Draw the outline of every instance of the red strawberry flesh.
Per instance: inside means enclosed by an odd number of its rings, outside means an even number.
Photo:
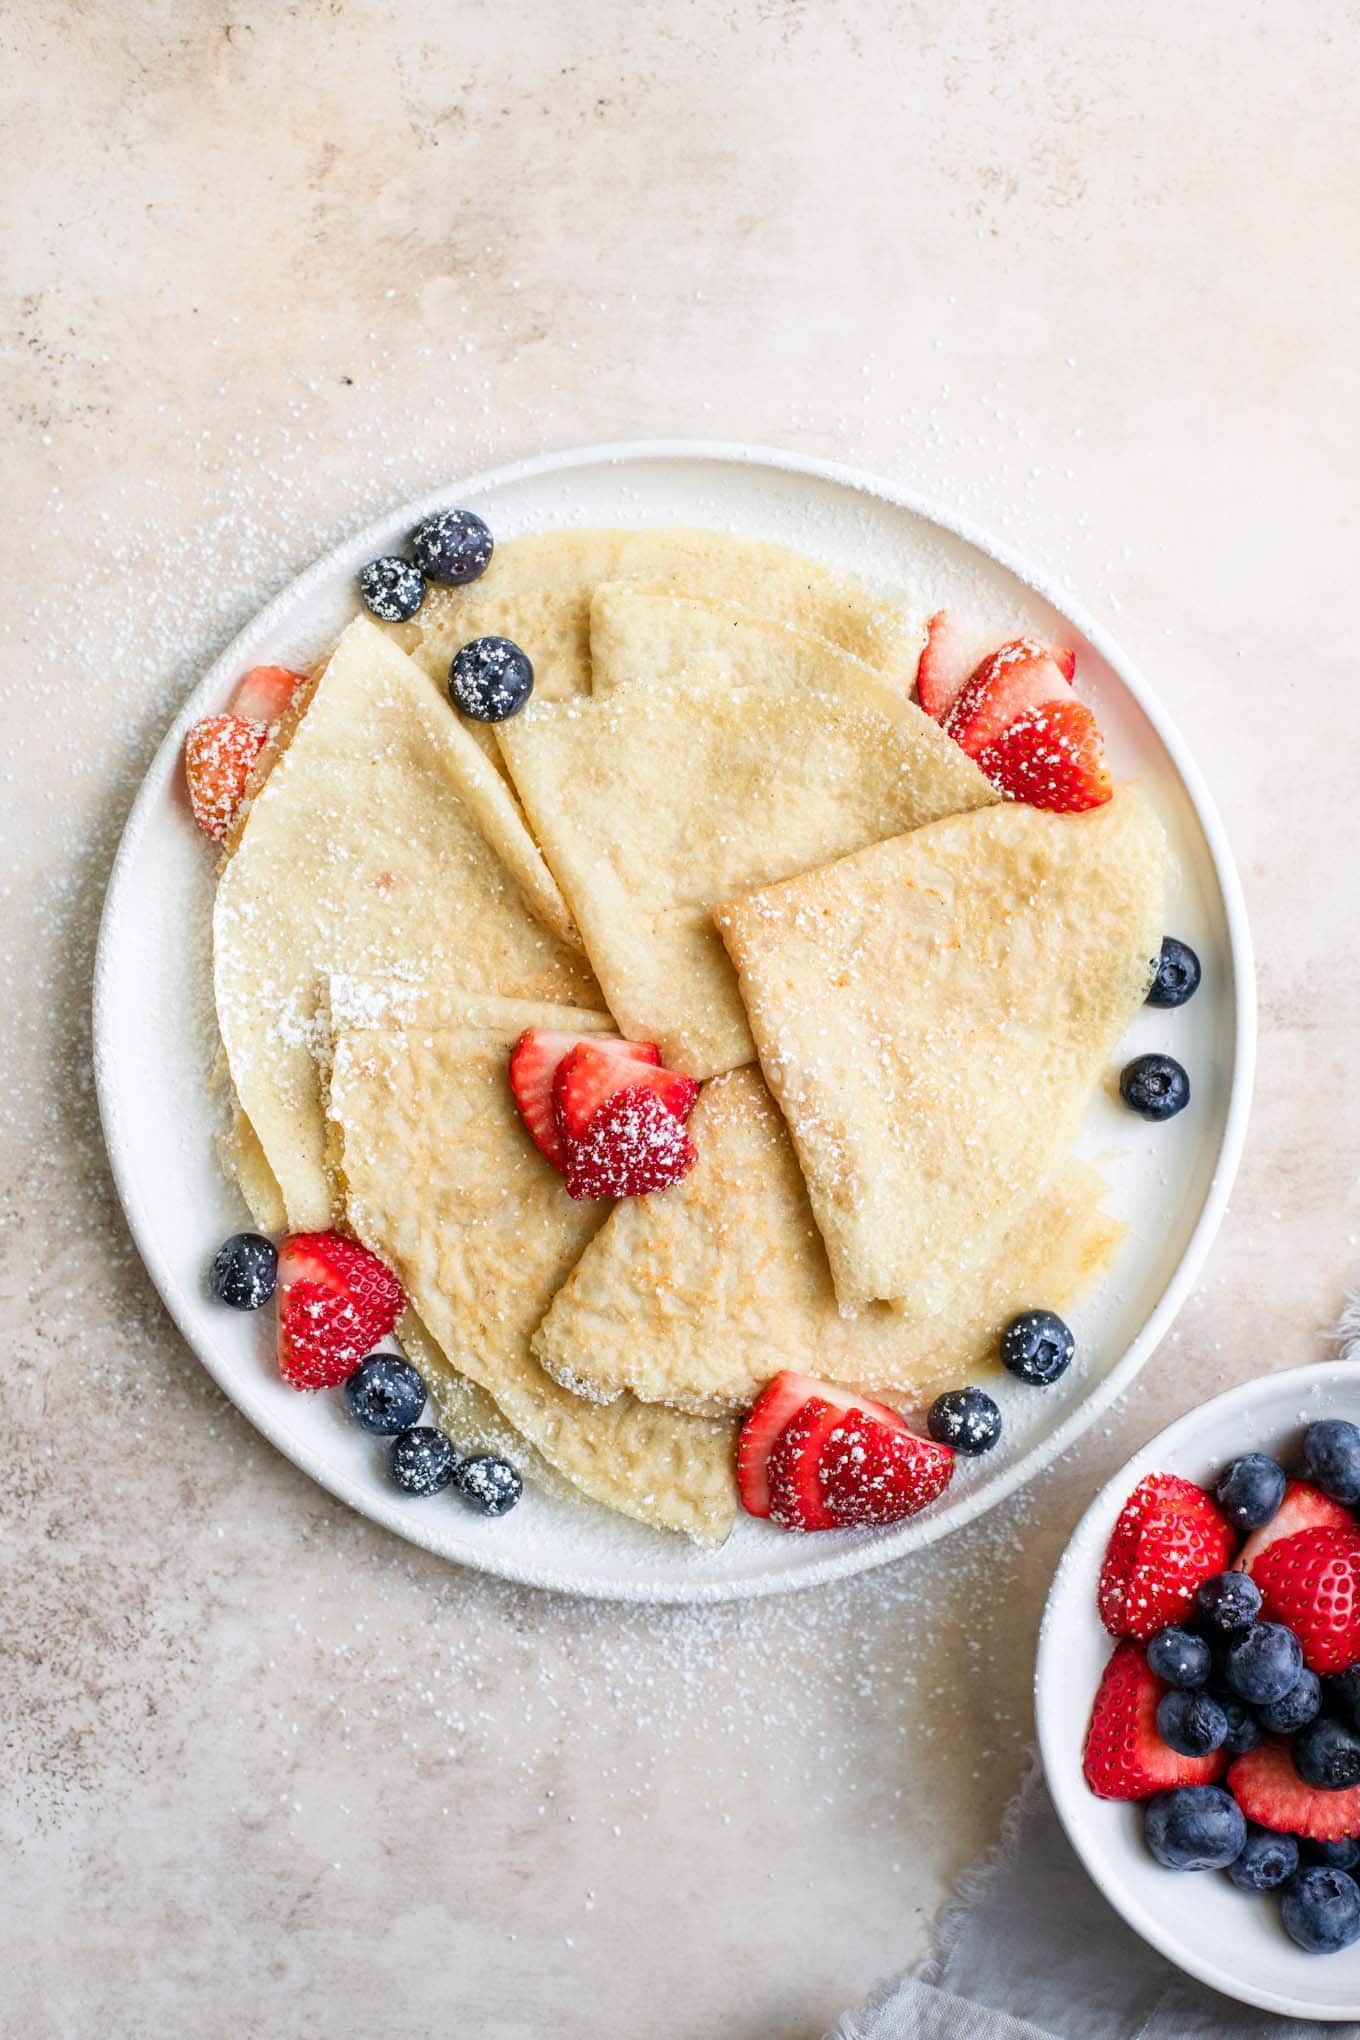
[[[982,749],[976,763],[994,786],[1009,798],[1052,812],[1081,812],[1106,803],[1114,793],[1100,732],[1090,708],[1074,698],[1026,712]]]
[[[648,1195],[671,1187],[684,1178],[699,1156],[680,1122],[652,1090],[629,1088],[616,1093],[595,1113],[585,1134],[566,1143],[565,1179],[569,1195],[578,1200]]]
[[[1283,1624],[1298,1636],[1307,1667],[1318,1674],[1337,1673],[1360,1659],[1360,1532],[1352,1522],[1344,1529],[1320,1526],[1274,1542],[1256,1561],[1252,1576],[1262,1592],[1262,1618]]]
[[[904,1429],[888,1429],[858,1408],[841,1415],[825,1438],[818,1470],[822,1496],[822,1511],[829,1527],[882,1526],[909,1519],[943,1494],[953,1475],[956,1455],[950,1447]]]
[[[1357,1529],[1356,1520],[1344,1506],[1308,1483],[1296,1481],[1288,1483],[1279,1509],[1268,1523],[1248,1537],[1236,1559],[1236,1567],[1255,1575],[1257,1562],[1275,1543],[1310,1529],[1331,1528],[1344,1531]]]
[[[1150,1670],[1141,1643],[1127,1639],[1117,1645],[1105,1669],[1093,1705],[1083,1756],[1083,1771],[1089,1787],[1098,1797],[1135,1801],[1175,1787],[1214,1782],[1222,1773],[1227,1758],[1222,1749],[1202,1758],[1183,1757],[1165,1744],[1157,1730],[1156,1709],[1169,1687]]]
[[[904,1431],[908,1428],[898,1412],[841,1386],[816,1379],[793,1370],[783,1370],[766,1387],[748,1412],[740,1433],[737,1457],[737,1476],[742,1505],[749,1514],[768,1518],[771,1509],[767,1464],[774,1445],[799,1409],[814,1398],[841,1412],[857,1408],[887,1428]]]
[[[521,1035],[510,1053],[509,1082],[517,1107],[535,1144],[559,1172],[565,1168],[566,1150],[554,1108],[553,1085],[556,1072],[568,1053],[587,1043],[608,1056],[621,1057],[652,1065],[659,1063],[659,1052],[654,1045],[598,1035],[583,1036],[560,1030],[530,1028]]]
[[[404,1306],[404,1292],[396,1277],[378,1257],[358,1243],[330,1232],[294,1235],[282,1241],[278,1261],[278,1359],[282,1376],[300,1390],[328,1387],[342,1383],[394,1327]]]
[[[834,1520],[824,1507],[818,1466],[827,1437],[846,1413],[815,1395],[801,1406],[776,1440],[767,1461],[771,1519],[783,1529],[811,1531],[835,1527]]]
[[[653,1091],[666,1110],[683,1123],[687,1120],[699,1093],[696,1080],[640,1058],[626,1057],[603,1050],[588,1040],[573,1048],[560,1062],[553,1078],[553,1105],[561,1135],[567,1144],[584,1136],[600,1108],[615,1094],[628,1089]]]
[[[1286,1743],[1268,1740],[1236,1759],[1229,1769],[1226,1782],[1246,1818],[1265,1828],[1322,1842],[1337,1841],[1360,1836],[1360,1786],[1338,1789],[1309,1787],[1297,1774]]]
[[[185,745],[185,772],[192,812],[197,825],[216,842],[225,842],[244,799],[252,772],[268,733],[264,723],[229,714],[207,717],[190,728]]]
[[[945,722],[946,732],[972,757],[976,758],[1021,716],[1052,704],[1072,700],[1070,684],[1047,648],[1030,638],[1009,641],[981,662],[956,699]]]
[[[306,676],[279,666],[257,666],[246,672],[238,682],[228,704],[230,713],[269,724],[276,722],[291,704],[298,688],[306,684]]]
[[[1103,1561],[1098,1588],[1098,1605],[1102,1621],[1110,1634],[1144,1639],[1188,1614],[1199,1584],[1228,1567],[1234,1550],[1233,1532],[1209,1496],[1201,1488],[1178,1476],[1154,1473],[1140,1483],[1121,1511]]]

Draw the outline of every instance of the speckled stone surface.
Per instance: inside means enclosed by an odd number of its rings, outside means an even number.
[[[488,2040],[815,2040],[843,2003],[916,1954],[956,1873],[993,1835],[1028,1741],[1032,1642],[1050,1568],[1092,1489],[1154,1428],[1236,1378],[1313,1359],[1360,1265],[1360,798],[1355,576],[1359,301],[1355,9],[1323,0],[1296,17],[1241,0],[1096,11],[1071,0],[677,0],[677,4],[330,0],[230,11],[214,0],[120,8],[30,1],[4,23],[7,363],[0,1160],[5,1471],[3,1956],[7,2029],[54,2036],[478,2034]],[[184,1350],[139,1268],[110,1189],[91,1093],[86,1003],[100,894],[130,797],[178,698],[240,623],[338,534],[441,478],[545,447],[667,431],[772,442],[873,466],[995,530],[1104,617],[1172,706],[1219,798],[1242,865],[1260,954],[1263,1036],[1256,1113],[1237,1195],[1198,1294],[1124,1406],[1019,1502],[940,1550],[842,1588],[744,1608],[653,1613],[565,1602],[456,1573],[344,1513],[247,1430]]]

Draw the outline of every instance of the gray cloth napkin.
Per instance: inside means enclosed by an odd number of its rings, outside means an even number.
[[[931,1953],[919,1969],[881,1986],[859,2009],[844,2013],[827,2040],[1211,2040],[1360,2040],[1360,2027],[1285,2020],[1235,2003],[1182,1975],[1129,1929],[1092,1884],[1063,1833],[1036,1764],[1007,1815],[998,1849],[964,1876],[955,1904],[939,1923]]]

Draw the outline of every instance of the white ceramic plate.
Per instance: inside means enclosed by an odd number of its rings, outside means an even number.
[[[1243,1137],[1254,1053],[1254,989],[1244,905],[1222,829],[1196,770],[1156,700],[1098,627],[975,534],[951,528],[907,494],[841,468],[757,449],[661,442],[552,455],[453,483],[383,518],[327,556],[262,611],[204,677],[168,733],[134,805],[111,878],[101,934],[95,985],[96,1076],[106,1141],[131,1230],[168,1308],[205,1366],[260,1431],[337,1496],[413,1541],[461,1562],[526,1582],[627,1599],[712,1600],[777,1591],[850,1574],[919,1548],[989,1509],[1064,1449],[1126,1385],[1163,1335],[1187,1292],[1223,1212]],[[1166,1046],[1192,1071],[1195,1101],[1175,1122],[1153,1129],[1103,1097],[1094,1104],[1083,1145],[1105,1172],[1131,1231],[1111,1277],[1075,1317],[1082,1355],[1063,1384],[1042,1394],[1004,1382],[1005,1442],[986,1461],[962,1468],[945,1505],[896,1530],[791,1536],[744,1518],[723,1550],[706,1554],[584,1503],[560,1504],[533,1492],[502,1522],[481,1522],[448,1498],[418,1502],[393,1494],[373,1443],[346,1421],[339,1397],[295,1395],[273,1372],[266,1324],[212,1306],[203,1276],[214,1245],[242,1223],[242,1209],[214,1159],[217,1110],[204,1085],[215,1047],[209,980],[208,930],[214,859],[188,817],[179,764],[189,723],[223,705],[237,676],[254,663],[306,664],[333,640],[355,609],[354,574],[366,559],[397,548],[420,515],[451,502],[473,506],[502,539],[553,526],[702,525],[784,542],[910,594],[926,610],[953,605],[996,626],[998,640],[1022,628],[1076,647],[1081,691],[1097,709],[1118,774],[1142,779],[1167,827],[1176,862],[1167,928],[1195,946],[1205,964],[1203,989],[1181,1013],[1141,1012],[1130,1031],[1127,1053]]]
[[[1326,2021],[1360,2020],[1360,1945],[1327,1957],[1308,1956],[1285,1936],[1274,1897],[1241,1893],[1222,1874],[1173,1874],[1157,1864],[1142,1845],[1140,1807],[1096,1799],[1082,1779],[1082,1750],[1093,1697],[1113,1645],[1096,1615],[1096,1590],[1101,1561],[1122,1504],[1146,1473],[1167,1471],[1210,1486],[1224,1465],[1247,1450],[1279,1455],[1289,1465],[1304,1425],[1326,1415],[1360,1422],[1360,1363],[1331,1363],[1265,1376],[1196,1408],[1151,1441],[1101,1491],[1081,1520],[1055,1575],[1042,1624],[1036,1671],[1036,1708],[1040,1747],[1049,1789],[1068,1836],[1099,1889],[1132,1927],[1172,1962],[1224,1994],[1285,2016]]]

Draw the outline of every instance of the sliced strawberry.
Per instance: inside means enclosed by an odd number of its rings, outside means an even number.
[[[1221,1776],[1227,1759],[1222,1749],[1202,1758],[1181,1756],[1162,1740],[1156,1725],[1157,1704],[1170,1688],[1149,1669],[1142,1644],[1127,1639],[1118,1644],[1108,1662],[1094,1700],[1083,1756],[1083,1773],[1092,1792],[1106,1799],[1139,1800],[1179,1786],[1212,1783]]]
[[[252,770],[268,735],[263,723],[228,714],[204,718],[190,729],[185,744],[185,769],[191,808],[197,825],[216,842],[225,841],[245,797]]]
[[[659,1052],[653,1045],[597,1035],[584,1036],[559,1030],[531,1028],[522,1034],[509,1055],[509,1082],[518,1108],[533,1141],[559,1171],[565,1168],[566,1151],[553,1106],[553,1081],[559,1065],[574,1048],[588,1043],[607,1056],[625,1058],[650,1065],[659,1063]]]
[[[699,1157],[682,1124],[667,1108],[655,1091],[631,1086],[614,1094],[595,1114],[583,1136],[566,1141],[565,1179],[569,1195],[578,1200],[648,1195],[675,1185],[688,1173]]]
[[[955,700],[944,725],[948,734],[974,759],[1022,715],[1071,698],[1071,685],[1046,647],[1027,637],[1007,642],[980,663]]]
[[[653,1091],[668,1112],[682,1123],[688,1119],[698,1095],[697,1081],[644,1059],[619,1056],[587,1039],[571,1050],[559,1064],[553,1079],[553,1103],[559,1129],[566,1142],[581,1138],[604,1103],[618,1092],[629,1088]]]
[[[394,1327],[406,1301],[400,1283],[382,1261],[363,1246],[334,1232],[292,1235],[280,1246],[277,1269],[278,1323],[278,1361],[283,1378],[298,1390],[331,1387],[343,1381]]]
[[[1235,1760],[1228,1771],[1227,1785],[1247,1818],[1275,1832],[1290,1833],[1320,1842],[1335,1841],[1360,1836],[1360,1786],[1338,1789],[1310,1787],[1297,1775],[1287,1743],[1277,1741],[1265,1741]]]
[[[809,1531],[835,1528],[835,1521],[825,1508],[819,1472],[821,1454],[830,1434],[847,1413],[817,1396],[810,1397],[794,1414],[770,1450],[766,1468],[770,1500],[769,1517],[783,1529]]]
[[[1310,1529],[1276,1541],[1257,1559],[1252,1576],[1261,1590],[1263,1616],[1296,1632],[1309,1670],[1322,1674],[1340,1671],[1360,1659],[1360,1532],[1352,1522],[1344,1529],[1327,1526]]]
[[[920,707],[942,723],[970,677],[988,653],[993,640],[965,624],[955,612],[939,611],[928,620],[925,644],[922,649],[917,668],[917,690]]]
[[[1120,1513],[1103,1562],[1098,1587],[1098,1605],[1103,1624],[1112,1635],[1145,1639],[1188,1614],[1199,1584],[1228,1567],[1234,1548],[1233,1532],[1209,1496],[1196,1485],[1176,1475],[1152,1474],[1140,1483]]]
[[[1101,805],[1111,798],[1113,789],[1099,728],[1089,707],[1072,697],[1025,713],[977,754],[978,766],[997,789],[1010,798],[1050,812],[1079,812]]]
[[[1294,1480],[1287,1485],[1279,1510],[1268,1523],[1248,1537],[1236,1559],[1236,1567],[1255,1575],[1257,1561],[1277,1542],[1315,1528],[1329,1528],[1345,1531],[1357,1529],[1356,1520],[1344,1506],[1308,1483]]]
[[[886,1525],[906,1520],[937,1499],[947,1487],[954,1471],[955,1455],[951,1447],[920,1436],[905,1428],[889,1428],[856,1407],[839,1418],[824,1442],[818,1469],[824,1516],[835,1527]],[[781,1440],[774,1457],[783,1451]]]
[[[1071,648],[1051,646],[1047,648],[1063,677],[1070,684],[1074,682],[1076,669],[1076,654]]]
[[[291,704],[298,688],[306,684],[306,676],[279,666],[257,666],[247,671],[238,682],[228,703],[229,713],[268,724],[276,723]]]
[[[748,1412],[740,1433],[737,1456],[737,1475],[742,1504],[749,1514],[768,1518],[771,1510],[767,1463],[773,1446],[800,1408],[814,1398],[838,1411],[859,1410],[887,1428],[905,1432],[908,1426],[898,1412],[839,1385],[823,1382],[793,1370],[783,1370],[766,1387]]]

